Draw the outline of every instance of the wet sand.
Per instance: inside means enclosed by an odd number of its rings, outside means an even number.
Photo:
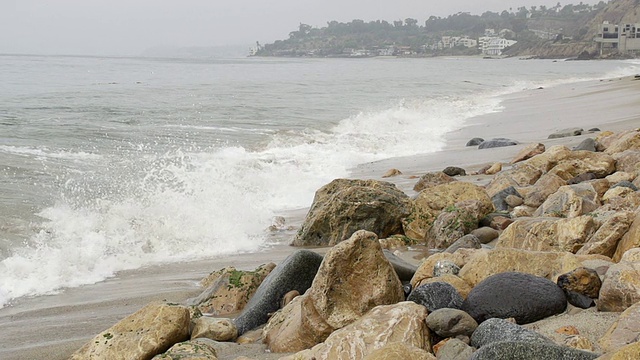
[[[385,179],[395,183],[409,195],[414,195],[412,188],[419,176],[427,172],[441,170],[448,166],[460,166],[471,172],[498,161],[507,163],[521,148],[532,142],[542,142],[548,147],[558,144],[573,146],[592,134],[560,139],[547,140],[548,135],[563,128],[580,127],[586,130],[593,127],[615,131],[640,127],[640,104],[637,100],[640,89],[640,81],[625,78],[612,80],[578,83],[545,89],[528,90],[508,96],[503,101],[503,111],[471,119],[464,128],[447,135],[447,147],[440,152],[385,160],[361,165],[353,169],[352,178],[380,178],[388,169],[398,168],[404,175]],[[226,266],[234,266],[240,269],[252,269],[266,262],[279,262],[295,249],[286,244],[295,231],[276,234],[276,244],[259,253],[239,255],[204,261],[164,265],[122,272],[115,277],[96,284],[66,290],[56,295],[20,299],[13,304],[0,310],[0,359],[64,359],[95,335],[153,300],[165,299],[172,302],[180,302],[201,292],[198,282],[210,272]],[[522,142],[518,146],[481,150],[463,145],[472,137],[506,137]],[[286,214],[287,224],[295,226],[300,224],[306,212],[302,209]],[[488,182],[489,176],[470,175],[465,179],[480,183]],[[411,255],[405,255],[404,259],[418,263]]]

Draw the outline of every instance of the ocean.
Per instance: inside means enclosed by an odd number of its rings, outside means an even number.
[[[68,288],[99,282],[121,271],[153,265],[196,260],[263,251],[275,242],[267,230],[275,216],[310,206],[315,190],[336,178],[349,176],[349,170],[358,164],[394,157],[436,152],[445,146],[444,135],[462,127],[473,117],[501,110],[501,96],[525,90],[587,80],[626,76],[640,72],[640,61],[569,61],[461,58],[410,59],[274,59],[268,58],[186,59],[0,55],[0,308],[21,297],[48,294]]]

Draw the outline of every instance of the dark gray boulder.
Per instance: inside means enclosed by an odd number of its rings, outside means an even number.
[[[453,286],[444,282],[434,282],[430,283],[424,284],[415,288],[407,298],[408,301],[412,301],[418,304],[425,306],[428,310],[430,312],[443,308],[449,308],[460,309],[464,299],[461,296]]]
[[[577,292],[568,290],[565,290],[565,294],[568,302],[572,305],[583,309],[587,309],[596,305],[594,300],[587,296]]]
[[[594,152],[596,152],[596,143],[594,139],[592,138],[586,138],[580,143],[572,149],[573,151],[584,150]]]
[[[234,321],[238,329],[238,336],[246,332],[267,322],[269,318],[269,314],[274,312],[280,308],[280,302],[284,295],[290,291],[295,290],[302,294],[310,287],[323,259],[321,255],[309,250],[298,250],[287,257],[283,262],[276,266],[260,285],[241,313]]]
[[[484,141],[480,144],[479,145],[478,149],[484,149],[500,147],[513,146],[520,144],[516,141],[511,139],[503,138],[495,138],[490,140]]]
[[[589,352],[549,343],[505,342],[500,342],[491,344],[481,348],[472,355],[470,360],[512,360],[516,359],[521,360],[590,360],[598,358],[599,354]]]
[[[461,309],[468,313],[479,323],[491,318],[514,318],[518,324],[527,324],[562,312],[566,309],[567,301],[563,290],[554,283],[548,279],[529,274],[517,272],[505,272],[488,277],[471,290]]]
[[[599,128],[596,127],[588,129],[588,132],[597,132],[601,131]]]
[[[638,191],[638,189],[632,182],[628,181],[620,181],[611,187],[611,188],[622,187],[626,187],[631,189],[634,191]]]
[[[391,251],[384,249],[383,252],[386,259],[390,262],[396,273],[401,281],[410,281],[418,268],[395,255]]]
[[[466,143],[466,146],[475,146],[480,145],[483,141],[484,143],[484,139],[477,137],[475,138],[473,138]]]
[[[560,130],[548,136],[548,139],[562,138],[566,137],[577,136],[581,135],[585,131],[581,128],[575,127],[573,128],[569,128]]]
[[[496,194],[491,198],[491,200],[495,207],[496,211],[509,211],[510,207],[506,200],[509,195],[517,196],[518,197],[523,198],[521,194],[513,186],[509,186]]]
[[[462,168],[453,166],[447,166],[442,172],[447,175],[452,177],[455,176],[464,176],[466,175],[466,171]]]
[[[471,346],[478,348],[494,343],[507,341],[516,342],[539,343],[552,343],[551,340],[536,332],[525,328],[521,326],[502,319],[493,318],[487,320],[478,326],[471,336]]]
[[[453,253],[457,250],[461,248],[479,249],[483,246],[480,241],[476,236],[471,234],[468,234],[463,236],[447,248],[444,252]]]

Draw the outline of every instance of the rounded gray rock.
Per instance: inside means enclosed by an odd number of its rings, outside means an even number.
[[[444,338],[451,337],[455,337],[459,335],[471,336],[478,326],[477,322],[468,314],[462,310],[449,308],[442,308],[434,311],[429,314],[426,319],[427,326],[438,335]]]
[[[496,230],[490,227],[486,226],[478,228],[472,231],[471,234],[476,236],[480,241],[483,245],[489,243],[499,237],[499,232]]]
[[[466,175],[466,171],[463,169],[459,167],[451,166],[447,166],[442,172],[447,175],[450,176],[464,176]]]
[[[481,149],[494,148],[499,147],[514,146],[520,144],[516,141],[511,139],[503,138],[493,138],[493,139],[480,143],[478,148]]]
[[[511,341],[520,342],[534,342],[549,343],[552,341],[538,333],[503,319],[493,318],[481,323],[471,336],[471,346],[478,348],[497,342]]]
[[[483,141],[484,143],[484,139],[477,137],[475,138],[473,138],[466,143],[466,146],[475,146],[480,145]]]
[[[442,346],[438,352],[437,359],[440,360],[467,360],[473,355],[474,349],[467,344],[462,341],[458,339],[453,338],[448,341],[444,346]]]
[[[459,309],[464,301],[461,296],[453,286],[444,282],[434,282],[430,283],[424,284],[414,289],[407,298],[408,301],[412,301],[418,304],[425,306],[429,312],[430,312],[443,308],[452,308]]]
[[[468,313],[479,323],[491,318],[514,318],[518,324],[527,324],[562,312],[566,309],[567,301],[563,290],[554,283],[548,279],[529,274],[517,272],[506,272],[490,276],[474,287],[463,304],[462,309]]]
[[[472,355],[470,360],[511,360],[515,359],[522,360],[549,360],[553,359],[572,360],[590,360],[595,359],[600,356],[595,353],[584,351],[549,343],[506,342],[500,342],[491,344],[481,348]]]

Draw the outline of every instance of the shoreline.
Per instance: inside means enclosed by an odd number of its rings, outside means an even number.
[[[517,152],[531,142],[542,142],[548,147],[558,144],[564,144],[570,147],[593,134],[550,140],[545,137],[558,130],[575,126],[585,128],[598,127],[602,130],[616,130],[632,128],[639,125],[633,91],[640,85],[628,77],[615,80],[591,81],[561,85],[542,90],[528,90],[503,96],[502,111],[469,119],[462,128],[446,135],[446,146],[439,152],[384,160],[360,165],[351,170],[351,178],[367,178],[380,179],[385,172],[392,168],[400,169],[404,175],[382,179],[394,183],[411,196],[417,176],[449,166],[461,166],[471,173],[484,165],[500,161],[508,163]],[[27,359],[36,358],[65,359],[94,335],[153,300],[182,301],[203,291],[197,283],[212,271],[232,265],[240,269],[250,269],[267,262],[279,262],[296,248],[287,246],[291,233],[280,233],[280,241],[257,253],[249,253],[193,262],[167,264],[120,272],[113,277],[95,284],[61,290],[60,294],[18,299],[13,305],[0,309],[0,332],[6,335],[0,340],[0,359]],[[477,136],[487,139],[494,137],[509,137],[519,141],[521,145],[483,150],[464,146],[466,141]],[[306,208],[286,213],[288,225],[298,225],[306,213]],[[485,175],[467,175],[463,180],[482,183],[490,178]],[[405,252],[405,260],[419,261],[410,258],[411,254]],[[536,127],[526,126],[535,120]]]

